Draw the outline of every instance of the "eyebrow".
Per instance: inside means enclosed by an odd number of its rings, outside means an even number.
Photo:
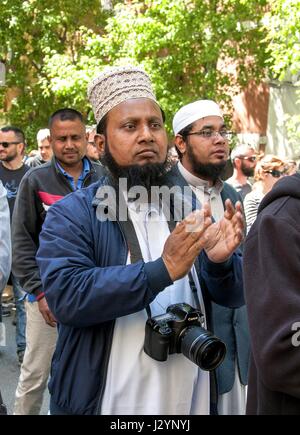
[[[204,125],[201,127],[202,129],[209,128],[211,129],[214,128],[214,125],[210,124],[205,124],[207,125]],[[220,127],[220,128],[224,128],[225,127],[226,129],[226,125],[224,122]]]
[[[124,122],[133,121],[137,122],[142,120],[140,116],[129,116],[125,118],[120,122]],[[157,120],[162,121],[162,120],[159,115],[153,115],[146,118],[149,121]]]

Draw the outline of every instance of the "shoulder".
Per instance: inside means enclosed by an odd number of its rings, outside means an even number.
[[[47,162],[47,163],[38,166],[32,167],[27,166],[26,173],[23,179],[32,180],[36,178],[40,177],[44,174],[49,174],[49,171],[51,167],[51,162]]]
[[[227,179],[226,182],[226,183],[231,185],[234,186],[239,185],[239,184],[236,179],[235,179],[232,177],[231,177]]]
[[[253,190],[245,196],[244,201],[244,205],[248,203],[256,202],[260,202],[263,196],[263,195],[258,192],[259,191]]]
[[[107,171],[105,167],[100,163],[94,162],[89,162],[91,163],[91,167],[96,173],[98,177],[101,177],[107,175]]]
[[[81,208],[92,208],[94,199],[96,195],[98,188],[105,184],[106,179],[107,178],[104,177],[87,187],[82,188],[70,193],[54,204],[53,204],[49,210],[58,209],[63,210],[71,214],[75,215],[77,210]]]
[[[223,184],[223,189],[221,194],[226,198],[228,198],[233,202],[242,201],[240,194],[237,192],[235,188],[226,181]]]

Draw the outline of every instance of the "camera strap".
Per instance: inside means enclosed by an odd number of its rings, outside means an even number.
[[[126,240],[130,254],[131,262],[132,264],[137,262],[143,259],[141,250],[137,235],[133,224],[128,214],[128,220],[118,220],[118,222]],[[196,303],[196,308],[201,309],[201,308],[196,286],[191,271],[188,273],[189,283],[190,287]],[[168,223],[170,233],[172,232],[176,225],[175,221],[172,218]],[[152,317],[151,316],[151,310],[149,304],[146,308],[148,318]]]

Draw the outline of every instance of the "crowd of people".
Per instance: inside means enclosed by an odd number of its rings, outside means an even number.
[[[300,382],[297,373],[300,357],[294,336],[299,314],[299,238],[300,176],[295,162],[264,154],[249,144],[239,144],[230,152],[231,133],[226,125],[220,106],[212,100],[197,100],[178,109],[173,118],[173,141],[170,145],[164,124],[165,114],[155,96],[149,76],[140,67],[113,67],[102,73],[89,84],[88,97],[93,109],[96,125],[86,126],[82,114],[73,108],[59,109],[50,116],[49,125],[37,133],[37,155],[26,158],[26,140],[23,131],[13,126],[0,127],[0,294],[9,278],[12,284],[16,307],[16,340],[20,374],[15,395],[14,415],[38,415],[49,379],[50,415],[98,414],[120,415],[187,415],[300,414]],[[233,175],[224,182],[222,175],[230,157],[233,168]]]

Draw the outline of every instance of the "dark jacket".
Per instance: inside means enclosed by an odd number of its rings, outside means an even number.
[[[300,323],[300,175],[296,174],[278,181],[271,191],[265,196],[260,205],[257,219],[251,229],[245,242],[244,257],[244,272],[245,288],[250,331],[252,354],[250,369],[247,409],[247,414],[300,414],[300,337],[299,333]]]
[[[207,314],[209,317],[209,323],[215,335],[225,342],[227,350],[225,358],[223,362],[216,370],[216,377],[218,394],[223,394],[231,390],[234,384],[235,372],[235,361],[237,363],[241,384],[246,385],[248,381],[248,374],[250,353],[249,334],[246,307],[245,305],[237,309],[228,308],[222,304],[220,305],[214,302],[208,307],[211,308]],[[232,186],[225,182],[221,195],[222,200],[224,205],[226,199],[230,199],[233,204],[242,199]],[[176,165],[168,175],[171,181],[170,184],[176,184],[184,189],[188,184],[181,174]],[[192,196],[193,205],[193,209],[197,208],[197,201],[195,195]],[[241,255],[239,248],[236,252]]]
[[[49,388],[56,411],[73,414],[96,414],[100,412],[102,399],[105,386],[107,369],[110,353],[115,319],[143,310],[155,299],[156,295],[171,283],[169,275],[162,258],[145,263],[141,261],[126,266],[128,247],[118,221],[101,221],[96,217],[97,205],[101,206],[95,195],[98,187],[107,181],[103,178],[99,183],[77,192],[56,203],[49,211],[40,238],[40,246],[37,257],[47,301],[51,310],[59,322],[59,335],[56,349],[53,358]],[[244,303],[243,292],[241,284],[241,259],[239,255],[234,256],[227,262],[220,264],[213,264],[203,252],[200,257],[199,271],[207,289],[206,302],[212,297],[216,300],[224,301],[224,292],[227,293],[226,302],[229,306],[239,306]]]
[[[40,276],[37,264],[35,258],[39,243],[39,236],[48,208],[57,201],[73,191],[72,187],[65,177],[58,169],[54,158],[46,164],[30,169],[23,178],[20,185],[14,209],[12,227],[13,265],[13,272],[19,279],[23,289],[29,293],[34,293],[36,296],[42,292]],[[97,181],[104,173],[103,166],[91,163],[91,168],[90,172],[85,179],[83,185],[87,186]]]

